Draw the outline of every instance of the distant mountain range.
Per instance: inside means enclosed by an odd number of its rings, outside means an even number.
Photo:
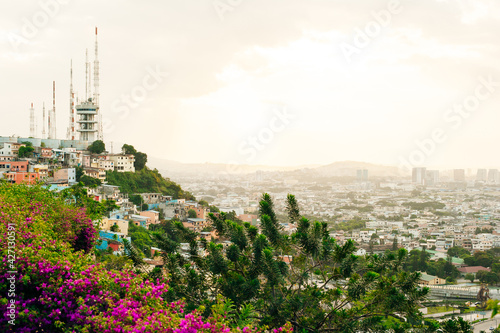
[[[187,175],[194,175],[207,174],[211,175],[236,174],[243,174],[254,173],[258,170],[268,172],[277,171],[288,172],[300,170],[304,173],[310,173],[313,175],[331,177],[355,177],[358,169],[364,169],[368,170],[368,176],[383,177],[399,177],[408,175],[395,166],[389,166],[373,164],[364,162],[348,161],[335,162],[327,165],[278,166],[254,165],[235,165],[219,163],[184,163],[151,157],[147,159],[149,166],[165,172],[168,174]]]
[[[368,170],[368,176],[385,177],[400,177],[409,175],[397,167],[373,164],[364,162],[350,161],[343,161],[339,162],[336,162],[323,166],[318,167],[313,170],[325,176],[356,176],[357,170],[364,169]]]

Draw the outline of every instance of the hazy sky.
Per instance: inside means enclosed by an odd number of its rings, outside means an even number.
[[[27,136],[29,132],[29,104],[34,101],[41,133],[42,102],[51,107],[53,79],[57,86],[57,136],[65,139],[69,110],[69,63],[73,58],[74,84],[80,98],[85,94],[85,48],[93,61],[94,27],[99,27],[99,44],[101,109],[106,120],[105,142],[114,142],[115,151],[125,141],[151,156],[186,162],[231,162],[278,165],[327,164],[336,161],[353,160],[396,165],[407,163],[414,166],[500,167],[499,141],[500,105],[500,2],[496,0],[431,1],[427,0],[398,1],[230,0],[87,1],[76,0],[2,1],[0,9],[0,84],[2,103],[0,134]]]

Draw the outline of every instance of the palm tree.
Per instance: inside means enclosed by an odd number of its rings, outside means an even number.
[[[498,304],[500,301],[498,300],[491,299],[487,301],[487,310],[492,310],[491,317],[491,318],[495,317],[499,312],[500,314],[500,305]]]

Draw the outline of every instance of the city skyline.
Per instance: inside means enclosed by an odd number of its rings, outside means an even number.
[[[495,112],[500,104],[499,48],[495,34],[499,26],[500,6],[491,1],[422,2],[396,1],[373,1],[369,5],[326,1],[277,3],[258,1],[221,6],[219,1],[177,3],[170,1],[120,6],[114,1],[84,6],[80,3],[47,0],[24,6],[13,4],[3,14],[0,38],[3,57],[1,88],[8,98],[3,106],[11,112],[0,125],[2,135],[29,136],[29,107],[34,103],[38,126],[37,133],[41,134],[42,102],[50,110],[52,94],[52,81],[56,81],[57,138],[65,139],[68,119],[69,67],[73,61],[73,82],[81,102],[85,89],[85,49],[93,50],[93,28],[99,26],[100,94],[104,123],[104,142],[113,142],[115,151],[124,143],[132,144],[150,156],[187,163],[226,163],[274,165],[326,165],[336,161],[361,161],[375,164],[435,168],[499,168],[500,158],[490,153],[496,142],[495,126],[500,116]]]

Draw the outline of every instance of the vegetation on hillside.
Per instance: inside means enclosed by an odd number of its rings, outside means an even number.
[[[264,194],[260,203],[260,216],[262,232],[250,224],[232,220],[224,213],[210,215],[213,227],[222,238],[231,242],[225,249],[222,244],[196,240],[196,234],[184,228],[178,223],[165,234],[156,234],[157,246],[164,251],[162,256],[170,278],[171,289],[168,295],[171,299],[184,298],[188,308],[207,306],[213,302],[211,295],[220,294],[233,302],[236,313],[242,314],[250,308],[254,313],[253,317],[260,324],[276,328],[289,321],[297,332],[328,332],[387,331],[397,327],[410,328],[413,324],[428,328],[433,325],[424,325],[417,304],[425,298],[428,290],[417,286],[419,274],[406,272],[401,269],[408,253],[403,249],[382,255],[374,255],[363,257],[354,255],[356,248],[351,240],[340,246],[329,234],[325,223],[312,222],[302,217],[294,196],[289,195],[287,208],[288,222],[298,224],[297,231],[289,236],[283,233],[269,194]],[[179,236],[190,245],[190,258],[185,258],[176,252]],[[208,256],[199,256],[199,246],[208,251]]]
[[[31,158],[34,150],[34,148],[31,142],[27,141],[24,142],[21,143],[25,144],[25,146],[21,146],[18,151],[18,154],[19,158]]]
[[[122,151],[126,154],[130,154],[134,155],[135,163],[134,161],[134,166],[136,171],[144,169],[146,167],[147,159],[147,154],[142,152],[137,151],[132,145],[124,144],[122,147]]]
[[[407,202],[403,204],[403,205],[408,207],[413,210],[422,210],[429,209],[433,210],[446,208],[444,207],[447,206],[443,203],[431,201],[427,202],[421,202],[423,203],[417,202]]]
[[[101,140],[97,140],[95,141],[87,147],[87,150],[92,153],[95,154],[100,154],[104,152],[105,150],[105,143]]]
[[[441,323],[423,319],[418,307],[425,300],[428,289],[418,287],[419,273],[404,270],[414,259],[416,267],[429,256],[416,252],[409,255],[403,248],[378,255],[356,256],[352,240],[340,245],[330,237],[325,223],[313,222],[302,217],[294,196],[289,195],[286,208],[287,222],[297,224],[297,230],[291,235],[284,234],[270,195],[262,195],[259,213],[262,230],[236,219],[234,214],[210,214],[212,225],[222,239],[231,241],[225,248],[222,243],[204,241],[177,221],[164,221],[148,230],[130,225],[134,246],[125,242],[127,256],[115,256],[106,251],[96,251],[97,231],[93,222],[112,208],[113,202],[99,203],[85,196],[85,188],[79,185],[57,194],[41,188],[0,182],[0,253],[6,259],[11,249],[16,257],[0,267],[0,331],[53,332],[238,332],[246,333],[270,330],[274,333],[295,331],[300,332],[472,332],[469,324],[460,319],[451,319]],[[162,249],[163,266],[152,270],[143,262],[141,251],[145,252],[153,245]],[[15,298],[9,298],[10,270],[16,270]],[[179,253],[180,243],[189,243],[188,256]],[[10,299],[14,299],[13,320],[9,316]],[[209,255],[199,256],[205,249]]]
[[[3,259],[15,253],[15,259],[9,260],[0,267],[0,331],[35,332],[179,332],[257,332],[265,329],[251,326],[246,319],[238,322],[241,328],[230,328],[232,317],[230,303],[219,296],[211,309],[201,308],[192,312],[186,312],[184,301],[180,299],[170,302],[165,299],[170,287],[162,276],[152,282],[146,274],[137,274],[131,270],[127,260],[115,260],[108,265],[95,264],[90,254],[96,242],[96,230],[84,207],[80,209],[77,204],[41,188],[0,182],[0,251]],[[16,271],[14,289],[11,288],[9,271]],[[289,332],[291,327],[286,326],[278,331]],[[201,312],[210,312],[204,319]]]
[[[195,200],[194,196],[188,192],[184,191],[181,186],[172,181],[167,178],[165,178],[159,173],[157,169],[152,170],[145,168],[135,172],[127,172],[107,171],[107,178],[108,184],[113,185],[120,186],[121,192],[131,195],[138,193],[160,193],[172,196],[174,199],[183,198],[191,200]]]

